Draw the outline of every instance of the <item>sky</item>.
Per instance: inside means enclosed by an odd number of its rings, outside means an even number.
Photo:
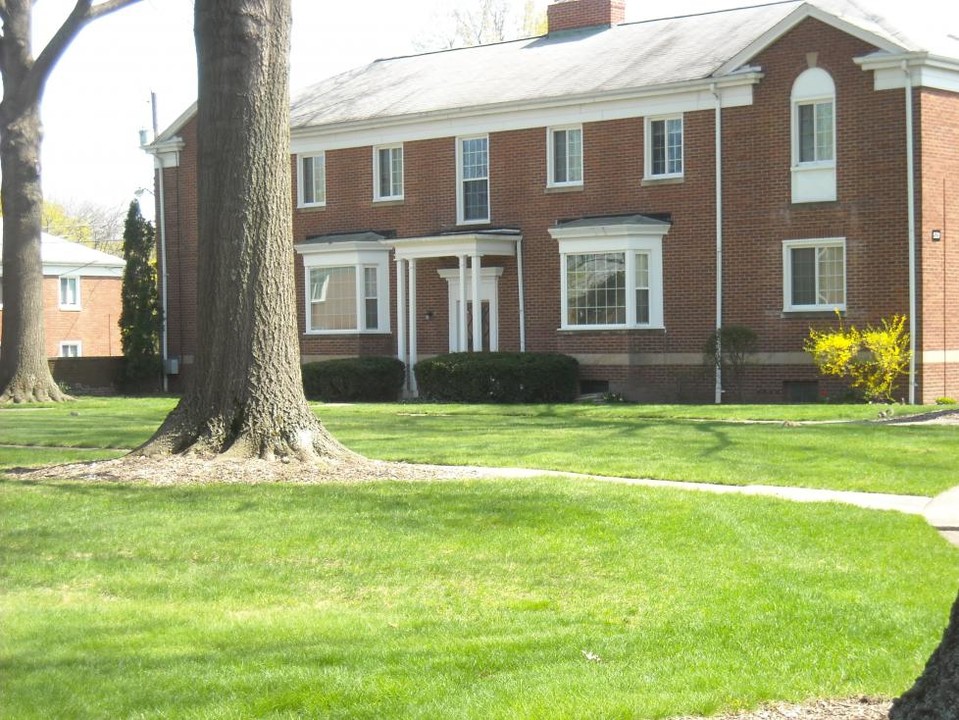
[[[93,203],[100,206],[126,208],[139,188],[153,188],[153,160],[139,148],[139,130],[152,128],[151,92],[156,93],[158,126],[162,131],[196,100],[196,58],[193,37],[193,0],[143,0],[136,4],[91,23],[83,29],[56,66],[47,85],[41,109],[44,126],[42,165],[44,192],[47,199],[70,204]],[[434,28],[448,18],[453,5],[471,0],[293,0],[291,86],[294,92],[310,83],[380,58],[413,53]],[[959,31],[959,3],[936,0],[860,0],[881,13],[907,23],[930,22]],[[75,0],[40,0],[35,7],[35,55],[72,8]],[[763,0],[671,0],[665,13],[673,15],[753,4]],[[645,0],[627,0],[627,21],[664,15],[663,5]],[[145,195],[144,214],[152,218],[152,202]],[[525,0],[511,0],[519,14]],[[550,0],[533,0],[538,8],[544,8]]]

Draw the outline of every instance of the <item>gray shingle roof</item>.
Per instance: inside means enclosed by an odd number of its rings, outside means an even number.
[[[380,60],[315,84],[300,94],[291,105],[293,129],[357,122],[559,98],[572,98],[706,79],[801,7],[809,7],[798,0],[723,11],[558,33],[552,35],[497,44]],[[920,48],[887,27],[881,17],[870,14],[847,0],[817,0],[817,4],[845,21],[904,50]]]

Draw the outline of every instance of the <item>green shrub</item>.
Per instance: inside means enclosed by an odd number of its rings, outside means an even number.
[[[940,397],[935,400],[935,405],[954,405],[958,403],[954,398],[950,397]]]
[[[415,374],[421,396],[435,401],[474,403],[544,403],[573,401],[578,394],[578,362],[573,358],[565,355],[549,353],[453,353],[421,361],[415,367]]]
[[[307,363],[302,366],[304,391],[308,399],[330,402],[396,402],[404,380],[405,366],[399,359],[387,357],[360,357]]]

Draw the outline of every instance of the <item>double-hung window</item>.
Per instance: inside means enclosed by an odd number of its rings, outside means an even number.
[[[561,260],[560,275],[562,312],[561,328],[566,330],[595,329],[663,328],[663,276],[662,239],[669,227],[669,223],[603,225],[601,218],[599,224],[588,221],[579,221],[550,229],[551,235],[558,240]]]
[[[459,224],[486,223],[490,221],[489,175],[489,137],[484,135],[472,137],[462,137],[457,139],[457,211]]]
[[[784,288],[784,311],[799,311],[846,310],[846,267],[844,238],[793,240],[783,241]]]
[[[303,207],[309,207],[326,206],[326,173],[325,152],[305,154],[298,155],[298,206]]]
[[[389,249],[377,240],[363,239],[337,242],[308,242],[296,246],[297,252],[303,256],[305,275],[305,330],[307,334],[329,334],[389,332],[389,280],[388,267]]]
[[[82,343],[79,341],[61,341],[59,345],[59,357],[82,357]]]
[[[402,144],[374,147],[373,154],[374,200],[379,201],[390,201],[403,199],[404,193],[404,164],[403,147]]]
[[[581,126],[549,128],[548,132],[548,187],[578,186],[583,184],[583,143]]]
[[[77,276],[61,276],[59,279],[59,306],[61,310],[81,310],[80,287],[80,278]]]
[[[683,155],[684,151],[683,128],[683,116],[656,118],[647,118],[645,126],[645,176],[650,179],[667,178],[678,178],[683,176]]]
[[[837,199],[836,163],[836,107],[834,82],[828,72],[820,68],[809,68],[799,75],[793,83],[791,95],[791,195],[793,203],[831,201]]]

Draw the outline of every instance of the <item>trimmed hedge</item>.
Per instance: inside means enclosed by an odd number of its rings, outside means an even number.
[[[399,359],[387,357],[359,357],[307,363],[302,366],[304,391],[308,399],[330,402],[396,402],[404,380],[405,366]]]
[[[415,367],[415,374],[421,397],[436,401],[468,403],[536,403],[569,402],[575,400],[578,392],[578,362],[572,357],[554,353],[529,353],[486,352],[482,353],[452,353],[421,361]]]

